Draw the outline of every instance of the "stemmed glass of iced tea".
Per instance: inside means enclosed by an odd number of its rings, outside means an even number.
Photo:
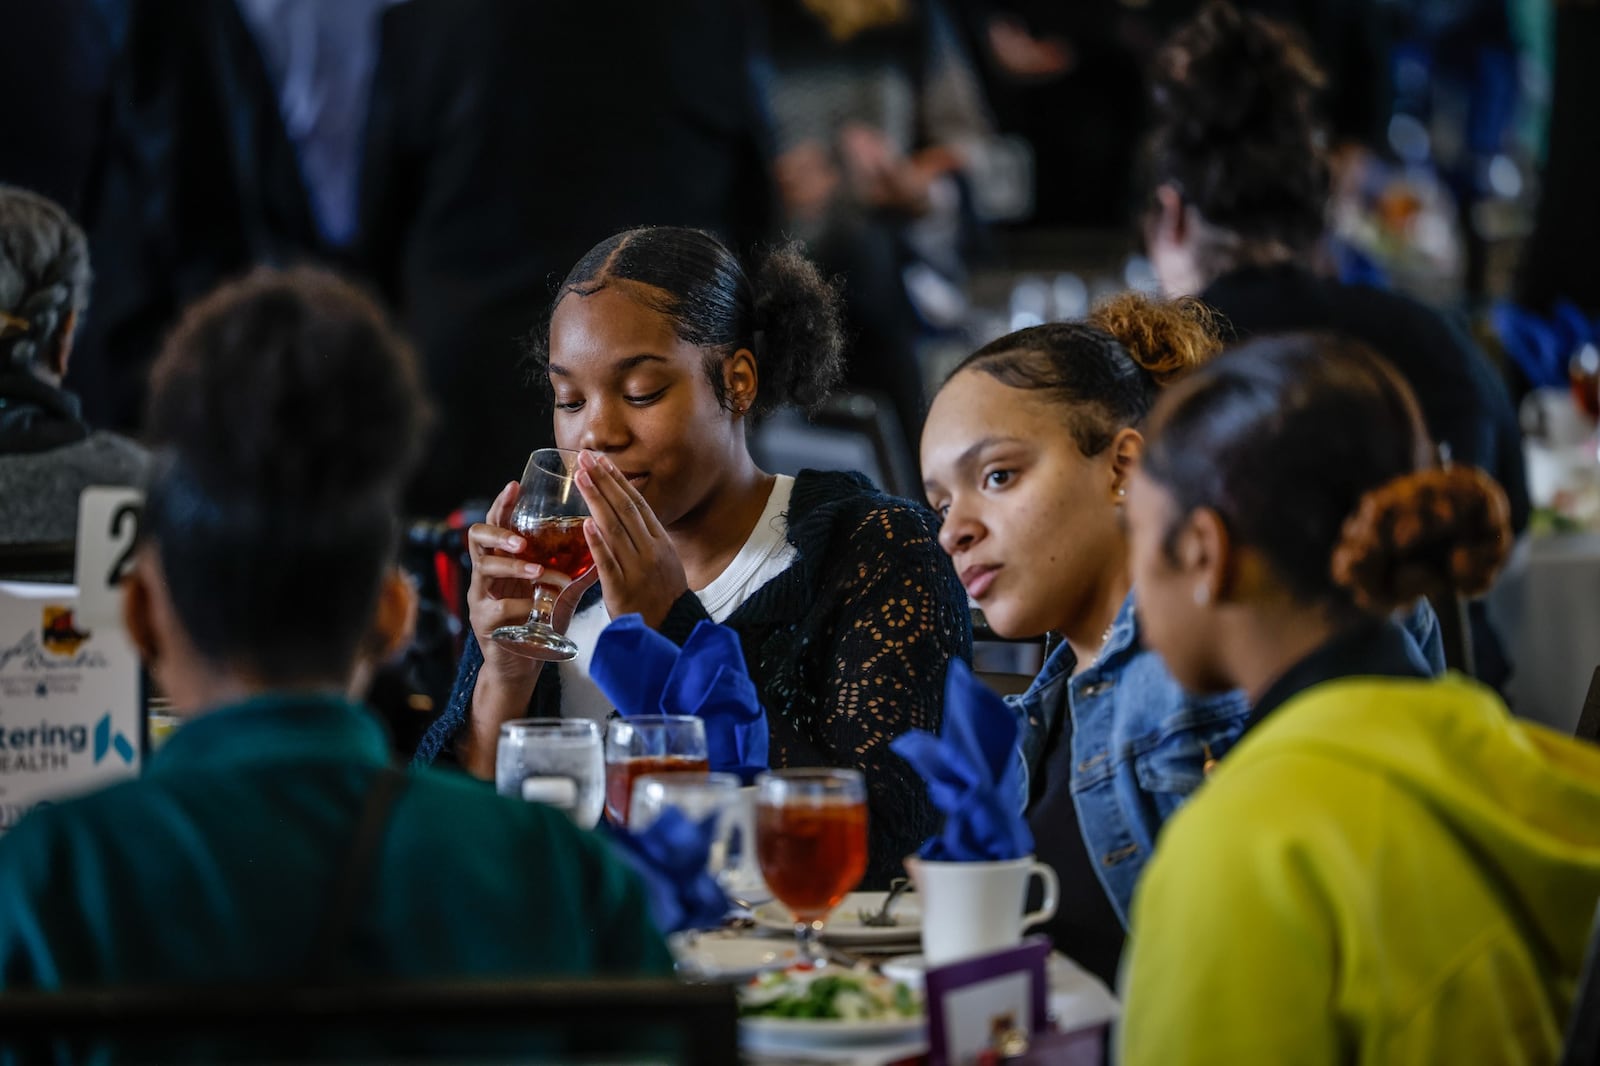
[[[792,912],[800,950],[815,965],[824,961],[819,939],[827,917],[859,882],[867,867],[867,820],[865,783],[861,772],[845,769],[789,769],[770,772],[757,777],[755,846],[761,873],[774,897]]]
[[[510,522],[511,529],[523,538],[526,546],[516,557],[576,580],[593,568],[593,557],[583,529],[589,510],[575,482],[579,453],[561,449],[547,448],[534,451],[527,462]],[[541,581],[534,585],[534,605],[526,624],[501,626],[491,633],[491,638],[526,657],[548,661],[571,661],[578,652],[576,644],[553,628],[553,612],[562,587]]]

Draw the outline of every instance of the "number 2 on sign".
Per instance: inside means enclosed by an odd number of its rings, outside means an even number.
[[[136,503],[125,503],[115,509],[110,523],[109,536],[113,545],[123,545],[116,555],[106,577],[106,585],[113,588],[119,585],[126,573],[137,542],[141,508]]]

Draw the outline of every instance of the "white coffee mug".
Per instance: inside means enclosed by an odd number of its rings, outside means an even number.
[[[933,862],[910,857],[905,863],[921,900],[923,953],[928,965],[935,966],[1017,945],[1024,930],[1049,919],[1056,913],[1059,887],[1054,869],[1028,855],[1017,860],[972,862]],[[1039,909],[1023,914],[1029,881],[1036,875],[1043,884],[1044,898]]]

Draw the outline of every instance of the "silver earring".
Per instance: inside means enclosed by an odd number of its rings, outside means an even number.
[[[1201,583],[1195,587],[1193,597],[1196,606],[1206,606],[1211,601],[1211,591],[1209,585]]]
[[[1127,491],[1125,487],[1117,487],[1115,495],[1120,499],[1126,497]]]

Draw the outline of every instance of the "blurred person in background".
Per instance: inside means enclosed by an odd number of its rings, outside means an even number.
[[[1561,299],[1570,300],[1593,317],[1600,317],[1600,272],[1592,268],[1595,249],[1600,246],[1600,197],[1594,196],[1594,179],[1600,172],[1600,137],[1594,136],[1592,102],[1600,96],[1600,64],[1594,61],[1600,53],[1600,4],[1571,1],[1555,3],[1553,93],[1548,146],[1534,228],[1522,250],[1515,288],[1520,303],[1545,314]]]
[[[151,440],[161,448],[123,601],[126,628],[155,682],[185,722],[152,759],[141,779],[31,812],[0,840],[0,982],[6,989],[266,981],[316,983],[356,977],[425,978],[668,974],[672,962],[649,916],[642,887],[599,838],[579,830],[558,809],[504,798],[457,775],[392,770],[381,726],[356,699],[374,668],[405,641],[416,600],[395,566],[398,496],[426,435],[426,408],[413,357],[370,300],[329,273],[261,271],[216,291],[186,312],[154,369],[149,417]]]
[[[926,404],[916,342],[922,326],[912,290],[921,282],[940,292],[962,285],[985,168],[995,151],[995,136],[978,76],[943,0],[769,0],[763,6],[772,77],[769,92],[777,142],[776,174],[791,232],[827,272],[843,275],[850,342],[847,382],[890,398],[911,452],[915,454]]]
[[[1508,492],[1513,530],[1525,528],[1529,511],[1519,427],[1504,384],[1480,350],[1440,314],[1407,297],[1317,275],[1309,265],[1324,231],[1328,181],[1323,128],[1314,110],[1325,79],[1307,50],[1286,26],[1214,1],[1165,42],[1152,73],[1154,121],[1147,150],[1145,239],[1159,281],[1167,293],[1195,295],[1220,312],[1239,337],[1296,330],[1330,330],[1361,340],[1388,358],[1420,397],[1429,432],[1458,462],[1486,469]],[[1498,688],[1511,670],[1481,602],[1469,609],[1477,675]]]
[[[261,263],[286,264],[328,255],[305,189],[297,150],[286,131],[274,82],[236,0],[99,0],[115,44],[109,71],[97,158],[85,195],[83,217],[95,264],[95,314],[86,321],[68,382],[81,396],[90,422],[123,432],[137,432],[144,414],[146,381],[158,348],[183,308],[224,281]]]
[[[1438,464],[1415,398],[1394,369],[1364,345],[1328,335],[1294,334],[1251,341],[1187,377],[1156,401],[1126,507],[1135,600],[1148,642],[1187,691],[1202,695],[1242,688],[1251,709],[1245,734],[1165,828],[1134,901],[1119,1054],[1126,1064],[1556,1062],[1600,893],[1600,749],[1512,717],[1494,691],[1457,673],[1431,680],[1420,671],[1391,615],[1422,597],[1482,593],[1512,548],[1504,491],[1480,469]]]
[[[0,38],[0,100],[28,100],[28,106],[15,108],[8,121],[4,144],[0,146],[0,182],[33,190],[62,205],[75,219],[84,217],[84,198],[101,145],[104,113],[108,105],[110,71],[117,46],[126,0],[0,0],[0,22],[7,30]]]
[[[751,36],[746,13],[736,0],[548,4],[511,0],[411,0],[388,9],[382,20],[359,193],[360,228],[354,255],[420,347],[425,374],[442,425],[406,501],[413,511],[442,516],[468,499],[492,499],[505,471],[520,470],[531,448],[552,442],[543,390],[523,356],[526,339],[547,308],[563,272],[603,236],[632,226],[672,224],[709,229],[734,248],[747,250],[776,229],[768,128],[753,81]]]
[[[88,244],[83,232],[59,205],[31,191],[0,185],[0,498],[0,543],[61,543],[76,539],[79,496],[88,485],[141,485],[148,469],[148,454],[135,442],[110,432],[92,430],[82,415],[78,398],[62,386],[72,354],[74,336],[87,312],[91,282]]]
[[[329,250],[346,250],[355,238],[358,221],[358,190],[363,142],[378,51],[380,21],[385,10],[404,0],[234,0],[259,50],[264,69],[275,91],[285,134],[293,145],[307,196],[321,239]]]

